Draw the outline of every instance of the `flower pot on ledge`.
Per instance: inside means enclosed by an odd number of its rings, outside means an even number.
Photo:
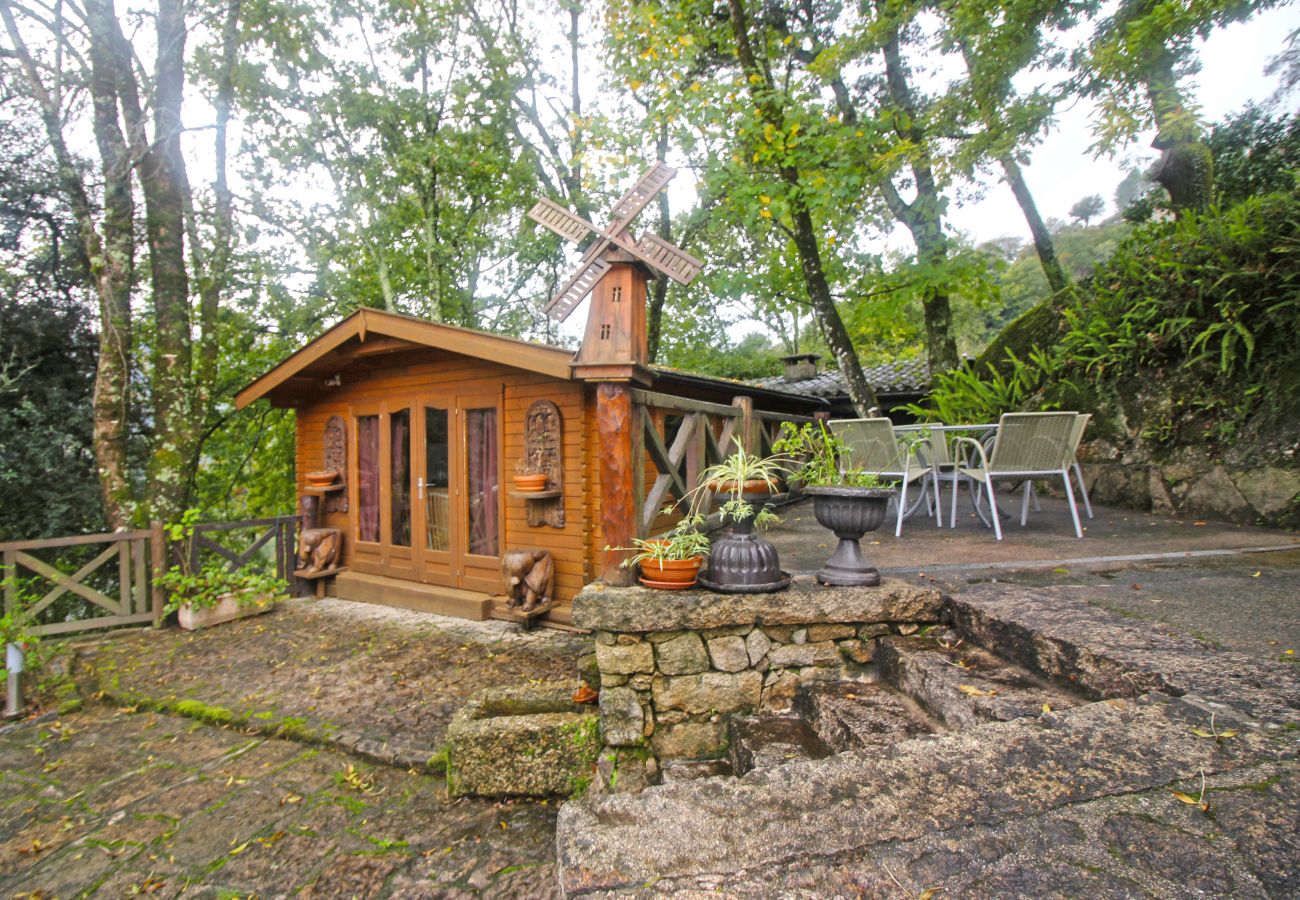
[[[664,590],[685,590],[695,585],[704,560],[698,556],[682,560],[664,560],[646,561],[639,564],[640,582],[647,587]]]
[[[534,493],[542,491],[546,489],[548,478],[546,473],[518,475],[513,476],[513,481],[515,490],[521,493]]]
[[[182,604],[178,609],[178,622],[182,629],[192,631],[206,627],[268,612],[274,607],[274,599],[265,595],[250,599],[238,594],[233,593],[225,595],[213,606],[196,609],[188,604]]]

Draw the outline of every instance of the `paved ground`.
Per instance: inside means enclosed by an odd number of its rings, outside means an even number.
[[[892,516],[880,530],[864,538],[861,545],[872,563],[888,571],[941,571],[948,567],[1007,567],[1018,563],[1142,556],[1156,554],[1211,553],[1227,549],[1300,547],[1300,535],[1209,520],[1179,519],[1115,508],[1094,507],[1095,519],[1084,519],[1084,539],[1076,538],[1064,499],[1041,497],[1042,512],[1031,511],[1026,526],[1019,525],[1019,495],[1000,494],[998,501],[1005,514],[1014,512],[1014,518],[1004,519],[1002,542],[974,516],[967,496],[961,494],[956,529],[946,526],[941,530],[921,510],[905,522],[901,536],[895,537]],[[834,549],[834,536],[816,523],[810,502],[803,502],[777,510],[785,521],[766,535],[780,550],[783,568],[794,571],[816,571]]]
[[[291,602],[271,614],[190,636],[168,629],[104,643],[80,676],[85,697],[104,692],[83,711],[0,735],[0,895],[57,897],[195,894],[199,896],[367,896],[545,896],[555,893],[555,803],[447,802],[435,761],[450,715],[476,688],[572,676],[586,638],[544,630],[525,635],[507,623],[470,623],[332,600]],[[1300,551],[1078,562],[1083,559],[1300,545],[1295,535],[1100,509],[1083,542],[1075,539],[1058,501],[1046,499],[1026,530],[1012,523],[1002,544],[969,521],[941,533],[922,517],[910,521],[899,541],[885,534],[870,549],[880,565],[915,578],[936,579],[955,592],[989,590],[995,579],[1026,589],[1061,585],[1126,629],[1163,626],[1273,666],[1286,667],[1300,644]],[[832,548],[806,506],[786,509],[789,524],[773,533],[788,569],[815,570]],[[1277,827],[1295,833],[1294,806],[1283,802]],[[1189,885],[1214,891],[1214,872],[1189,876]],[[926,859],[948,859],[937,845]],[[403,766],[375,764],[388,757]]]
[[[441,779],[359,761],[344,753],[254,737],[173,716],[127,713],[97,705],[54,723],[0,736],[0,883],[5,897],[61,898],[81,896],[317,897],[548,896],[555,894],[553,863],[554,806],[535,803],[508,805],[466,800],[448,804]]]

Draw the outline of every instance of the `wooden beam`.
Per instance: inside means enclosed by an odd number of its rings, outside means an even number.
[[[644,406],[684,413],[702,413],[727,417],[736,417],[741,415],[740,411],[732,406],[680,397],[641,389],[634,389],[633,399]]]
[[[626,383],[602,382],[597,385],[597,424],[600,444],[601,510],[603,535],[607,547],[628,547],[640,531],[637,469],[643,469],[642,454],[634,451],[642,444],[632,399],[632,390]],[[632,584],[635,575],[631,570],[622,568],[621,564],[629,555],[626,550],[601,550],[600,578],[608,584]]]

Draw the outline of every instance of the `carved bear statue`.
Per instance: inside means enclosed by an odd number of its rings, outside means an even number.
[[[320,509],[320,497],[307,495],[300,498],[300,512],[301,530],[299,536],[297,559],[299,569],[306,569],[308,576],[333,568],[338,558],[342,540],[340,529],[317,527]]]
[[[502,556],[503,579],[507,596],[507,607],[512,608],[521,605],[522,612],[530,612],[538,606],[551,603],[553,598],[555,574],[553,558],[548,550],[511,550]]]

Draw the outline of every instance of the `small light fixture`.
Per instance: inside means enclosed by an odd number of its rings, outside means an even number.
[[[337,387],[341,385],[341,374],[336,374],[325,380],[324,385],[327,387]]]

